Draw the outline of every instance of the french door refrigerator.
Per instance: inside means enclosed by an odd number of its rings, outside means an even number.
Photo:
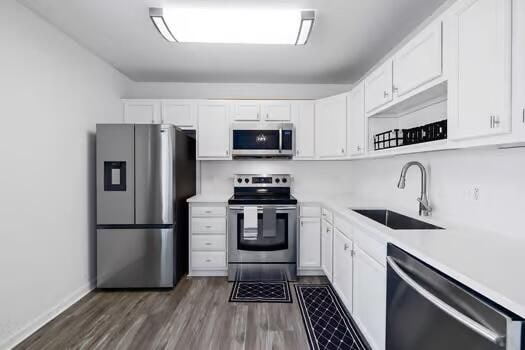
[[[188,207],[185,199],[195,194],[195,140],[172,125],[156,124],[97,124],[96,136],[97,227],[97,288],[156,288],[173,287],[188,268]]]

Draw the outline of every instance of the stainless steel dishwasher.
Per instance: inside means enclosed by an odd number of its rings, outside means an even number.
[[[491,350],[495,349],[520,350],[525,349],[522,339],[524,331],[523,319],[504,309],[395,246],[389,243],[387,262],[387,305],[386,350]]]

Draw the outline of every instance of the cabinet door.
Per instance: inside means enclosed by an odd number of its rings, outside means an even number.
[[[393,59],[393,71],[394,91],[399,97],[440,76],[442,72],[442,25],[440,21],[425,29],[414,38],[397,53]]]
[[[196,115],[196,104],[191,102],[177,101],[164,101],[162,104],[162,122],[168,124],[172,124],[178,127],[188,129],[195,129],[196,125],[197,116]]]
[[[513,89],[512,97],[513,105],[513,131],[520,140],[525,140],[525,0],[518,0],[513,2],[513,64],[513,77],[512,75]]]
[[[356,245],[354,264],[354,284],[353,315],[372,348],[381,350],[385,348],[386,318],[386,271],[385,267],[381,265],[370,257]]]
[[[388,59],[388,61],[369,75],[365,80],[365,98],[366,112],[370,112],[392,101],[393,96],[392,95],[392,61]]]
[[[450,137],[456,139],[484,136],[504,133],[510,131],[510,97],[511,81],[510,76],[511,54],[511,0],[463,0],[447,19],[446,25],[449,32],[451,41],[450,54],[449,98],[448,100]]]
[[[296,151],[295,158],[306,159],[313,159],[315,155],[315,113],[314,111],[315,107],[314,102],[301,102],[294,106],[294,121],[295,133]]]
[[[321,228],[322,242],[322,268],[327,278],[332,282],[332,268],[333,260],[332,262],[333,240],[333,226],[324,220],[322,220]]]
[[[347,129],[346,122],[346,95],[340,95],[321,100],[316,102],[315,115],[316,149],[317,155],[321,158],[340,158],[346,156],[346,133]]]
[[[260,120],[260,106],[259,102],[250,102],[237,102],[233,104],[233,120],[238,121],[256,121]]]
[[[359,155],[365,152],[365,124],[364,87],[363,83],[360,83],[348,94],[348,112],[347,116],[348,122],[348,148],[350,155]]]
[[[287,102],[267,102],[262,105],[262,112],[264,120],[269,121],[291,121],[292,113],[291,103]]]
[[[321,243],[320,220],[319,218],[301,218],[300,221],[299,255],[299,268],[321,268]]]
[[[335,229],[333,247],[333,285],[341,299],[344,303],[349,312],[352,312],[353,280],[353,248],[352,241],[349,239],[341,232],[337,229]]]
[[[138,100],[133,101],[129,100],[124,101],[124,122],[131,124],[145,124],[160,123],[160,113],[161,105],[160,101]]]
[[[197,138],[198,152],[197,154],[199,158],[230,159],[230,129],[229,104],[217,102],[217,103],[210,102],[198,105],[198,119]]]

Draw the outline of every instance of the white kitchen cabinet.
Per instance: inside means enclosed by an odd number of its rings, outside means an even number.
[[[333,239],[333,279],[332,283],[339,296],[350,313],[352,312],[353,290],[353,242],[340,231],[336,227]]]
[[[160,101],[154,100],[124,100],[124,122],[132,124],[143,124],[160,123],[161,119],[161,105]]]
[[[315,156],[315,105],[313,101],[309,101],[305,102],[300,102],[294,105],[294,116],[293,121],[295,129],[295,133],[296,153],[294,158],[299,159],[313,159]]]
[[[347,126],[346,114],[347,106],[346,104],[347,94],[343,94],[316,101],[315,106],[315,113],[316,153],[319,158],[340,158],[345,157],[346,153],[347,139],[346,140]]]
[[[329,223],[325,220],[322,220],[321,227],[321,239],[322,261],[322,268],[325,274],[329,281],[332,281],[333,262],[332,258],[333,246],[333,225]]]
[[[385,63],[370,74],[365,80],[365,100],[366,112],[370,112],[392,101],[393,97],[392,91],[393,89],[393,81],[392,60],[388,59]]]
[[[195,129],[197,122],[197,106],[195,102],[189,101],[179,101],[176,100],[172,101],[162,101],[162,122],[166,124],[172,124],[178,127],[185,129]]]
[[[261,113],[265,121],[278,121],[287,122],[291,121],[292,117],[292,106],[290,102],[286,101],[268,101],[261,104]]]
[[[439,21],[424,29],[419,33],[394,55],[393,60],[393,91],[396,97],[400,97],[429,82],[441,76],[442,72],[442,23]]]
[[[511,122],[511,7],[512,0],[462,0],[455,8],[447,18],[445,24],[447,32],[447,37],[450,41],[450,60],[448,90],[448,116],[449,138],[460,139],[492,135],[510,132]]]
[[[385,349],[386,317],[386,268],[368,255],[357,245],[355,246],[354,265],[353,316],[360,329],[363,333],[373,349],[381,350]]]
[[[230,105],[225,102],[213,102],[200,103],[197,108],[198,112],[197,143],[197,157],[200,159],[231,159],[230,148]]]
[[[243,101],[241,102],[237,102],[233,103],[232,109],[233,109],[232,115],[232,119],[236,121],[256,121],[260,120],[260,112],[261,114],[260,105],[260,101]]]
[[[516,137],[522,140],[525,139],[525,0],[517,0],[513,2],[513,15],[513,72],[512,76],[513,90],[512,96],[513,106],[513,123],[512,130]]]
[[[350,155],[362,155],[365,151],[365,132],[366,134],[365,125],[366,125],[364,92],[364,84],[360,83],[352,89],[348,96],[347,103],[348,108],[347,112],[348,128],[347,134],[348,136],[348,151]]]
[[[319,269],[321,266],[321,251],[320,247],[321,241],[320,222],[320,218],[301,218],[300,221],[299,250],[299,269],[310,269],[314,268]]]

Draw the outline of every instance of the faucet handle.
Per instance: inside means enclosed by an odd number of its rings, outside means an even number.
[[[431,213],[432,209],[426,198],[422,199],[423,198],[417,198],[417,200],[420,204],[420,206],[424,208],[425,213],[423,215],[427,216],[428,215]],[[422,211],[423,210],[420,210],[420,214]]]

